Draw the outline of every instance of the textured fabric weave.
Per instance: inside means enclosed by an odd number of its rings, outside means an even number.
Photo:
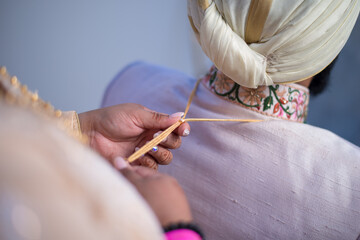
[[[268,121],[257,123],[227,123],[211,122],[191,123],[191,133],[187,138],[183,138],[182,148],[174,151],[174,160],[170,165],[161,167],[160,171],[175,176],[185,191],[193,210],[194,220],[204,231],[208,239],[351,239],[356,239],[360,232],[360,148],[328,131],[305,124],[269,117],[221,99],[200,84],[187,117],[264,119]],[[103,100],[103,107],[126,102],[136,102],[156,111],[168,113],[183,111],[185,105],[196,80],[181,73],[163,68],[141,63],[137,63],[126,68],[110,85]]]

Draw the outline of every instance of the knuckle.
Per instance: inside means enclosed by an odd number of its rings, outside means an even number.
[[[153,166],[151,168],[155,170],[156,172],[158,169],[158,165],[154,160]]]
[[[149,168],[155,168],[157,164],[156,163],[156,162],[149,157],[145,156],[141,158],[141,165]]]
[[[148,158],[146,158],[146,166],[150,167],[151,169],[155,163],[152,159]]]
[[[157,112],[153,112],[152,119],[156,121],[160,121],[162,116],[161,114]]]
[[[179,148],[181,145],[181,141],[182,143],[181,137],[177,136],[174,138],[174,145],[173,143],[174,148]]]
[[[158,168],[158,166],[157,162],[152,160],[151,163],[152,164],[148,167],[155,170],[159,169]]]
[[[160,164],[165,165],[169,164],[172,160],[173,156],[171,152],[168,150],[163,151],[160,155],[160,159],[159,157],[158,162]]]

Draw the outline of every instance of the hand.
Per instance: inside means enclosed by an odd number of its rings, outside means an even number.
[[[132,167],[128,166],[126,162],[120,158],[116,158],[118,165],[123,176],[129,180],[137,189],[152,209],[163,227],[173,223],[186,222],[192,222],[192,217],[189,205],[185,195],[182,189],[178,183],[174,178],[164,174],[159,173],[151,169],[138,166]]]
[[[95,110],[79,114],[79,118],[82,132],[88,136],[90,145],[94,149],[111,162],[114,163],[114,157],[120,157],[125,158],[131,155],[135,150],[135,148],[140,147],[153,138],[154,134],[161,130],[165,129],[173,124],[181,118],[181,113],[177,113],[170,116],[168,115],[152,111],[138,104],[121,104],[114,106]],[[156,169],[159,164],[165,165],[170,163],[172,159],[172,153],[167,149],[175,149],[181,146],[181,136],[187,136],[190,131],[190,127],[188,123],[184,123],[168,136],[168,138],[158,146],[158,150],[154,153],[153,150],[133,163],[136,165],[141,165]]]

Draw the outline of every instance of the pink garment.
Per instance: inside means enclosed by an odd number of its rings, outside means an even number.
[[[216,95],[201,83],[189,111],[188,117],[214,118],[251,118],[268,120],[260,123],[207,122],[191,123],[191,134],[183,140],[182,147],[174,152],[173,162],[168,166],[163,166],[159,170],[173,176],[179,181],[186,193],[192,208],[195,222],[202,228],[208,239],[356,239],[360,233],[360,148],[328,131],[305,124],[279,119],[261,114],[225,100]],[[188,98],[196,80],[179,72],[143,63],[137,63],[131,65],[121,72],[110,85],[104,97],[103,106],[129,102],[142,104],[149,108],[160,112],[169,113],[184,111]]]
[[[173,230],[168,232],[165,234],[166,238],[166,240],[201,240],[201,237],[195,232],[191,230],[187,229],[176,229],[178,230]]]

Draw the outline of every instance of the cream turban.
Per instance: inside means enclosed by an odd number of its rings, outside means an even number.
[[[191,25],[204,52],[223,73],[241,85],[246,87],[255,88],[260,85],[270,85],[276,83],[298,82],[315,75],[324,69],[339,53],[348,39],[359,13],[360,5],[360,0],[214,0],[188,0],[188,13]]]

